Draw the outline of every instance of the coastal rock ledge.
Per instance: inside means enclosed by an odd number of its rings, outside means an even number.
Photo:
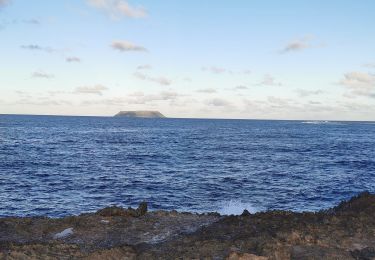
[[[121,111],[114,116],[116,117],[123,117],[140,118],[165,118],[165,116],[158,111]]]
[[[375,259],[375,195],[365,192],[330,209],[317,212],[298,213],[287,211],[270,211],[253,214],[246,212],[239,216],[222,216],[216,213],[199,214],[181,213],[174,211],[148,211],[146,203],[141,203],[138,209],[111,207],[97,211],[99,212],[61,218],[31,217],[9,217],[0,219],[0,259],[228,259],[232,260],[249,259]]]

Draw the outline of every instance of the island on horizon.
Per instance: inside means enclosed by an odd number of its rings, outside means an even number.
[[[116,117],[123,117],[140,118],[166,118],[165,116],[158,111],[121,111],[114,116]]]

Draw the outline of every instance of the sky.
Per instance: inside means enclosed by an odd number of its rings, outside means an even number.
[[[169,117],[269,119],[332,120],[375,120],[375,0],[319,0],[311,1],[289,0],[236,0],[232,1],[202,0],[177,1],[173,0],[60,0],[56,1],[34,0],[0,0],[0,114],[38,114],[112,116],[121,110],[157,110]]]

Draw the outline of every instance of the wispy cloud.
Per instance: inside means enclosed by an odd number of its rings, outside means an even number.
[[[51,99],[47,97],[40,97],[38,98],[24,98],[20,99],[13,103],[13,104],[22,105],[42,106],[56,106],[69,105],[73,104],[69,101],[65,100],[59,100]]]
[[[74,92],[74,93],[79,94],[88,94],[103,95],[103,91],[105,91],[109,89],[105,86],[101,85],[95,85],[93,86],[85,86],[77,87]]]
[[[79,62],[77,63],[81,62],[81,59],[77,57],[71,56],[73,57],[66,57],[66,62],[72,63],[75,62]]]
[[[52,74],[46,73],[42,71],[37,71],[33,73],[32,76],[34,78],[39,78],[50,79],[54,78],[54,75]]]
[[[283,54],[285,53],[296,52],[304,50],[309,48],[318,47],[314,45],[311,42],[313,38],[312,36],[305,36],[301,38],[291,41],[284,46],[279,52],[279,53]]]
[[[139,72],[135,72],[133,75],[137,78],[141,80],[143,80],[157,83],[161,85],[169,85],[173,82],[171,80],[167,78],[162,76],[163,77],[153,77],[148,75],[144,73]]]
[[[206,105],[218,107],[228,107],[232,106],[232,103],[226,100],[227,99],[219,98],[214,98],[206,100]]]
[[[360,72],[354,71],[356,72],[351,72],[344,74],[344,78],[339,81],[339,85],[340,84],[346,87],[347,87],[350,92],[348,96],[354,97],[357,96],[365,96],[373,98],[375,98],[375,76],[371,74],[367,73]]]
[[[178,98],[183,96],[176,92],[172,91],[164,91],[154,94],[146,94],[142,92],[137,92],[131,93],[125,97],[118,97],[99,100],[87,100],[82,103],[85,105],[102,105],[112,106],[135,105],[145,105],[156,102],[163,102],[167,101],[172,102],[176,101]]]
[[[293,107],[293,101],[291,99],[283,98],[273,96],[269,96],[267,97],[267,101],[269,105],[270,106],[276,108],[284,108]]]
[[[248,75],[252,73],[252,71],[248,69],[238,70],[233,70],[226,68],[218,66],[217,66],[211,65],[213,66],[203,66],[201,69],[201,70],[206,72],[210,72],[214,74],[222,74],[226,73],[231,74],[243,74]]]
[[[234,86],[233,90],[247,90],[248,88],[248,87],[243,85],[239,85],[235,87]]]
[[[147,13],[145,9],[141,6],[133,6],[128,3],[128,1],[122,0],[86,0],[86,1],[89,5],[102,11],[106,14],[113,19],[119,19],[122,17],[139,18],[143,18],[147,17]]]
[[[375,68],[375,63],[367,63],[362,65],[365,67],[370,68]]]
[[[152,69],[152,66],[148,64],[143,64],[145,65],[139,65],[137,68],[137,70],[148,70]]]
[[[305,97],[310,96],[323,94],[325,92],[321,90],[310,90],[300,89],[296,89],[295,92],[301,97]]]
[[[277,81],[276,80],[272,75],[268,74],[266,74],[265,76],[264,74],[263,80],[257,84],[255,85],[262,86],[282,86],[282,83],[281,83]]]
[[[142,46],[137,45],[128,41],[113,41],[111,45],[112,48],[114,49],[122,52],[133,51],[147,52],[147,49]]]
[[[41,21],[40,20],[36,18],[31,18],[33,19],[27,19],[22,21],[23,23],[35,25],[40,25],[41,23]]]
[[[206,71],[211,72],[217,74],[221,74],[227,72],[227,69],[221,67],[215,66],[210,66],[208,67],[202,67],[202,71]]]
[[[0,0],[0,9],[4,7],[10,3],[10,0]]]
[[[210,94],[212,94],[217,92],[216,89],[212,88],[206,88],[202,89],[199,89],[195,92]]]
[[[39,45],[33,44],[29,44],[31,45],[21,45],[20,47],[23,49],[34,51],[42,51],[50,53],[55,52],[56,50],[50,47],[43,47]]]

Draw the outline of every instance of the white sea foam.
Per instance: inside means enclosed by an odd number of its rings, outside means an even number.
[[[226,202],[220,203],[219,208],[217,211],[219,214],[224,215],[241,215],[245,209],[249,211],[251,213],[255,213],[259,211],[259,209],[258,209],[251,204],[249,203],[245,203],[241,201],[237,200],[231,200]]]
[[[300,123],[305,124],[321,125],[341,125],[345,124],[344,122],[332,121],[321,121],[315,120],[317,121],[304,121]]]
[[[306,124],[327,124],[332,122],[326,121],[305,121],[301,123]]]

